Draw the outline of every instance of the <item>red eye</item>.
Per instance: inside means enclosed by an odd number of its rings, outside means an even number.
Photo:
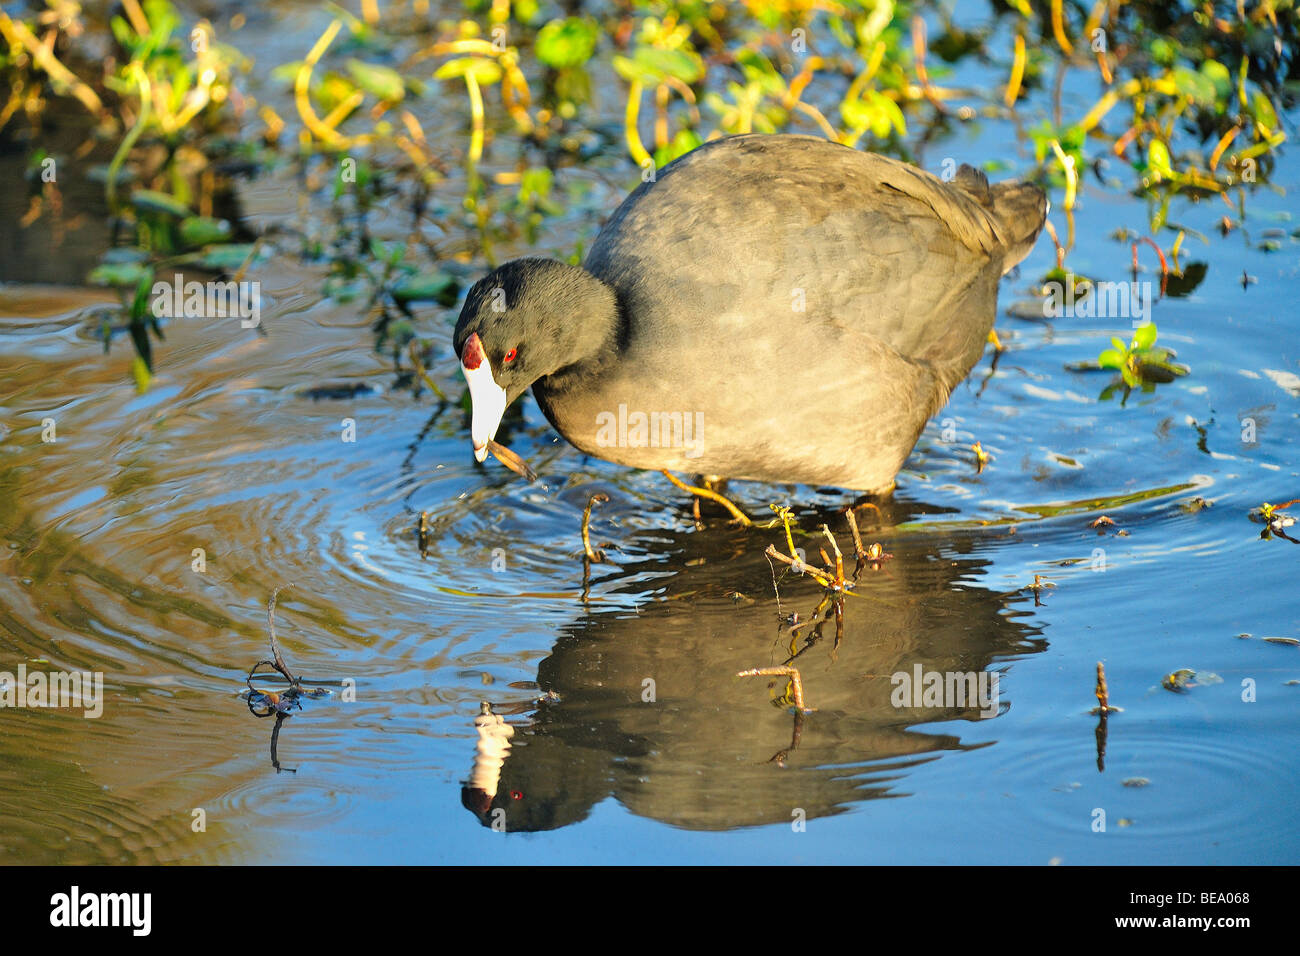
[[[517,355],[517,348],[511,348],[504,356],[504,363],[510,363],[514,361]]]

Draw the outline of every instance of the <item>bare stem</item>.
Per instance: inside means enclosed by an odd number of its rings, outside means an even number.
[[[751,669],[738,672],[736,676],[740,677],[763,676],[784,676],[790,678],[790,693],[795,706],[798,710],[806,713],[812,710],[805,706],[801,677],[797,668],[787,665]]]
[[[589,534],[589,526],[592,509],[595,504],[608,502],[608,496],[602,493],[596,493],[591,496],[584,510],[581,528],[581,533],[585,555],[590,562],[600,563],[605,559],[602,551],[592,549]]]
[[[853,538],[856,558],[860,559],[864,557],[866,552],[863,546],[853,509],[849,508],[846,515]]]
[[[765,551],[765,555],[781,562],[799,572],[806,572],[812,576],[825,587],[833,587],[833,582],[829,576],[814,567],[795,558],[787,556],[776,550],[775,546],[769,545]]]
[[[834,537],[825,523],[822,529],[824,534],[829,541],[835,555],[835,576],[836,582],[842,583],[844,581],[843,564],[843,556]]]

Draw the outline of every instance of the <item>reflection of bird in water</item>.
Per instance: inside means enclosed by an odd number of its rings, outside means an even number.
[[[511,740],[515,731],[501,716],[494,713],[490,703],[483,701],[480,705],[480,714],[473,723],[478,735],[474,762],[469,781],[463,789],[463,800],[467,808],[477,813],[485,813],[497,794],[502,767],[511,750]]]
[[[485,750],[482,727],[478,751],[491,757],[491,780],[476,770],[464,788],[463,802],[484,823],[515,831],[549,830],[580,820],[610,795],[637,814],[691,829],[721,829],[790,821],[796,808],[810,818],[835,814],[870,798],[904,796],[907,769],[944,751],[963,749],[960,720],[979,720],[979,706],[899,709],[891,701],[891,675],[901,671],[982,672],[1002,656],[1030,653],[1046,645],[1008,606],[1029,596],[985,590],[976,583],[988,561],[977,555],[995,539],[975,532],[944,535],[941,554],[926,536],[890,537],[887,570],[865,571],[853,595],[843,599],[843,637],[836,652],[833,608],[790,625],[789,610],[820,608],[821,589],[790,573],[779,581],[785,621],[780,621],[772,591],[772,569],[749,533],[675,534],[656,530],[652,561],[623,567],[629,592],[644,590],[643,573],[680,568],[638,612],[595,606],[565,628],[538,670],[537,685],[550,698],[523,706],[532,713],[503,748]],[[781,664],[794,657],[814,714],[794,716],[783,700],[787,681],[735,677],[740,670]]]

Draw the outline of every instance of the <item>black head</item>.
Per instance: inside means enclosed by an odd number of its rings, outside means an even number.
[[[453,345],[462,363],[474,368],[473,357],[465,354],[470,337],[476,334],[497,385],[506,391],[507,404],[514,401],[534,382],[595,355],[612,340],[617,314],[614,292],[580,267],[540,258],[522,258],[503,264],[474,285],[468,294],[454,332]]]
[[[536,381],[566,370],[577,377],[611,357],[618,334],[618,307],[614,291],[582,268],[547,259],[525,258],[503,264],[471,288],[455,328],[453,343],[470,390],[473,409],[471,429],[476,459],[483,461],[506,408]]]

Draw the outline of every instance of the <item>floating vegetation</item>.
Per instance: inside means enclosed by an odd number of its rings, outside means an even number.
[[[1046,590],[1056,588],[1056,583],[1044,579],[1041,574],[1035,573],[1033,581],[1028,588],[1034,595],[1034,600],[1035,606],[1043,606],[1041,599],[1042,593]]]
[[[1111,338],[1113,348],[1104,350],[1097,356],[1099,368],[1119,370],[1126,386],[1132,388],[1155,383],[1166,383],[1189,373],[1190,369],[1171,360],[1176,356],[1172,350],[1156,347],[1157,329],[1155,323],[1147,323],[1136,330],[1130,343],[1126,346],[1118,338]]]
[[[1192,687],[1199,686],[1197,679],[1197,674],[1193,669],[1181,668],[1164,676],[1161,681],[1161,685],[1168,690],[1181,693]]]
[[[231,198],[233,179],[289,169],[306,197],[328,200],[335,222],[334,236],[278,225],[300,241],[300,258],[326,266],[328,294],[367,300],[380,339],[404,348],[413,304],[452,304],[460,288],[449,261],[488,260],[501,241],[538,241],[548,220],[568,213],[582,193],[556,189],[559,170],[600,158],[622,178],[643,177],[712,137],[753,132],[807,132],[857,148],[901,155],[958,125],[1010,120],[1020,127],[1064,225],[1064,242],[1050,221],[1060,277],[1074,240],[1074,212],[1094,186],[1129,189],[1148,200],[1147,222],[1123,224],[1117,235],[1134,247],[1149,244],[1159,257],[1162,293],[1183,294],[1204,277],[1204,263],[1180,263],[1186,230],[1169,221],[1173,200],[1223,202],[1223,234],[1241,225],[1250,193],[1269,184],[1294,92],[1288,85],[1299,20],[1294,6],[1265,4],[1204,12],[1136,1],[1075,8],[1061,4],[995,4],[965,25],[941,10],[935,27],[907,4],[701,4],[688,0],[636,0],[583,13],[549,16],[535,4],[474,3],[459,19],[433,20],[422,3],[363,4],[360,18],[334,5],[321,35],[303,40],[299,58],[264,67],[287,99],[259,102],[248,90],[253,61],[239,50],[237,28],[183,15],[169,0],[125,0],[114,8],[103,43],[90,42],[100,23],[75,4],[59,1],[44,9],[0,14],[0,71],[8,96],[0,107],[0,136],[28,140],[31,160],[46,161],[36,136],[52,106],[88,115],[94,127],[84,149],[106,152],[97,168],[118,247],[125,238],[148,255],[142,266],[185,254],[196,267],[232,272],[249,240]],[[946,85],[950,65],[969,59],[1006,65],[1006,82],[984,92]],[[1061,98],[1067,72],[1094,77],[1099,98],[1077,110]],[[406,238],[373,237],[369,218],[378,209],[409,211]],[[427,136],[424,124],[448,107],[459,112],[463,139]],[[595,76],[615,76],[618,119],[600,113]],[[29,217],[55,214],[59,184],[45,180]],[[1151,354],[1125,377],[1153,381],[1167,360]]]
[[[1191,373],[1188,367],[1174,361],[1176,354],[1172,349],[1156,346],[1157,330],[1155,323],[1149,322],[1135,330],[1133,338],[1127,345],[1117,337],[1111,337],[1111,347],[1101,351],[1095,363],[1080,362],[1066,365],[1067,370],[1079,372],[1114,370],[1119,372],[1119,377],[1102,391],[1098,400],[1107,400],[1122,389],[1122,405],[1126,402],[1133,389],[1152,392],[1157,384],[1164,384]]]
[[[1250,511],[1247,515],[1251,521],[1265,525],[1259,537],[1266,539],[1275,536],[1285,539],[1294,543],[1300,542],[1286,533],[1285,529],[1292,527],[1296,524],[1296,517],[1280,510],[1287,507],[1300,503],[1300,499],[1293,499],[1281,504],[1275,505],[1265,502],[1259,507]]]

